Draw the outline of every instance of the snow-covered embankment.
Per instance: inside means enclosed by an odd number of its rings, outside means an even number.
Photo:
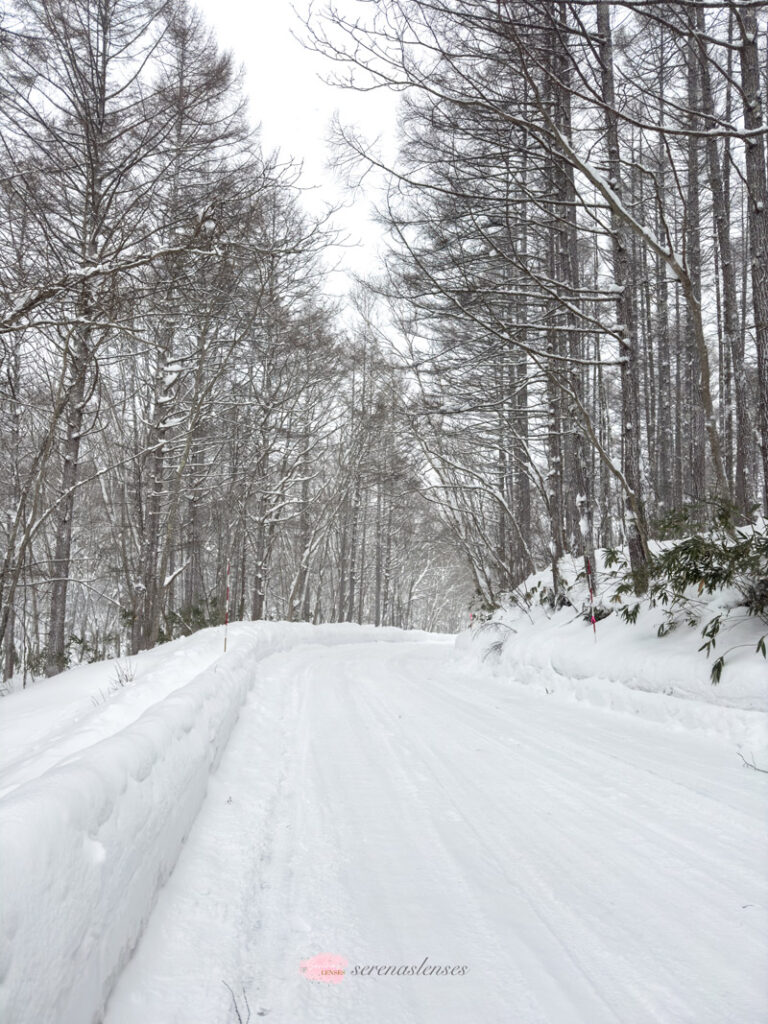
[[[222,660],[147,711],[129,727],[10,794],[0,806],[0,860],[2,876],[4,922],[0,960],[0,1017],[5,1020],[88,1021],[99,1012],[112,981],[130,954],[151,911],[157,891],[172,870],[182,844],[204,799],[209,774],[226,744],[251,678],[254,652],[244,649]]]
[[[561,564],[561,575],[568,584],[568,595],[575,605],[553,611],[538,600],[537,588],[550,584],[547,572],[530,577],[520,591],[529,595],[497,611],[488,623],[479,624],[457,637],[457,647],[479,659],[512,684],[528,686],[559,701],[574,701],[717,737],[742,754],[747,761],[768,764],[768,670],[765,659],[754,650],[766,626],[757,616],[735,615],[724,623],[716,653],[725,653],[725,667],[719,684],[713,685],[710,676],[713,661],[703,654],[700,627],[692,628],[683,623],[664,637],[658,632],[666,622],[666,608],[642,605],[634,625],[623,622],[612,596],[616,583],[606,576],[602,581],[603,604],[616,610],[592,629],[582,609],[588,607],[588,592],[583,581],[576,582],[577,564],[566,558]],[[709,615],[702,613],[704,623],[721,609],[722,594],[713,595]]]

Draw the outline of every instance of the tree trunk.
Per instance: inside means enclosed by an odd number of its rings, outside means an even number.
[[[59,491],[58,509],[55,518],[55,546],[51,569],[54,578],[51,590],[49,629],[46,656],[46,675],[50,677],[60,673],[67,665],[66,634],[66,620],[76,488],[84,413],[87,369],[90,357],[89,346],[89,329],[85,327],[80,331],[72,361],[72,375],[66,418],[67,432],[63,447],[63,463]]]
[[[612,252],[615,283],[619,290],[617,300],[617,318],[621,328],[621,385],[624,462],[623,469],[629,488],[626,498],[626,526],[630,563],[634,578],[636,595],[645,593],[648,581],[648,532],[640,471],[639,432],[639,406],[638,339],[627,231],[617,214],[612,211]],[[609,4],[604,0],[597,0],[597,22],[602,79],[602,98],[605,104],[605,121],[608,156],[608,174],[614,191],[621,197],[621,158],[616,109],[613,63],[613,46]]]
[[[757,19],[752,11],[734,7],[741,26],[742,37],[740,50],[741,72],[741,88],[744,105],[744,127],[750,135],[745,141],[752,293],[758,377],[758,409],[757,418],[762,458],[763,484],[763,510],[768,513],[768,186],[766,178],[765,138],[761,131],[763,126],[762,97],[759,60],[759,45]]]
[[[706,144],[708,178],[713,200],[713,214],[719,253],[719,261],[722,285],[722,320],[725,345],[732,364],[736,427],[734,481],[734,497],[737,508],[744,514],[749,510],[749,490],[747,472],[747,450],[751,429],[743,343],[740,335],[736,278],[730,228],[731,214],[731,196],[723,177],[723,168],[729,166],[728,143],[726,139],[725,158],[721,161],[716,138],[709,135]],[[704,37],[705,25],[703,8],[697,7],[697,24],[700,59],[702,114],[713,120],[715,113],[714,100],[707,47]]]

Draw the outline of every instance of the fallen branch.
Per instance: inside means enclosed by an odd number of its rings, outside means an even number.
[[[236,997],[231,987],[225,981],[222,982],[229,991],[231,996],[237,1020],[241,1024],[249,1024],[251,1017],[251,1012],[246,993],[244,986],[242,991],[245,1008],[247,1011],[247,1016],[244,1020],[241,1014]]]
[[[740,757],[744,765],[745,766],[750,768],[761,773],[768,774],[768,769],[764,769],[759,767],[752,761],[747,761],[741,753],[737,751],[738,756]]]

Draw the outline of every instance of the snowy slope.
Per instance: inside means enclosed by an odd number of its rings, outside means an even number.
[[[494,677],[443,643],[301,649],[263,662],[198,819],[136,951],[109,1001],[105,1024],[223,1024],[237,1020],[232,992],[242,1015],[281,1024],[717,1024],[763,1021],[768,1013],[768,896],[766,820],[768,777],[742,768],[722,737],[569,702]],[[304,976],[301,964],[322,953],[342,958],[347,972],[330,985]],[[467,969],[439,976],[421,970],[432,966]]]
[[[596,633],[581,612],[589,597],[585,583],[573,583],[579,565],[567,557],[560,566],[574,604],[554,612],[540,601],[534,587],[552,581],[549,572],[530,577],[519,591],[533,596],[496,612],[488,623],[476,624],[457,638],[457,646],[513,685],[524,684],[560,701],[583,702],[683,728],[701,730],[721,737],[749,760],[768,767],[768,662],[754,651],[758,639],[768,628],[760,619],[739,614],[726,622],[715,653],[728,652],[720,684],[712,685],[710,674],[712,663],[699,649],[703,641],[699,629],[683,624],[664,638],[656,634],[664,619],[664,609],[642,607],[635,625],[623,622],[612,599],[609,577],[600,578],[602,603],[616,611],[596,624]],[[713,616],[723,595],[714,594],[710,599]]]

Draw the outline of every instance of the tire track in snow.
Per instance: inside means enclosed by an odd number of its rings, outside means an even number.
[[[600,777],[593,769],[591,775],[584,772],[590,756],[569,762],[562,757],[562,746],[573,748],[567,741],[558,747],[538,740],[526,743],[532,710],[547,703],[545,699],[535,697],[517,709],[529,713],[518,723],[504,722],[506,730],[515,727],[515,744],[512,748],[473,723],[470,727],[479,738],[492,741],[502,757],[536,755],[536,772],[526,781],[533,793],[546,797],[546,803],[556,808],[559,821],[557,827],[547,829],[547,822],[539,816],[527,819],[526,832],[535,839],[524,864],[529,870],[536,862],[549,864],[549,874],[569,878],[571,897],[580,891],[579,880],[590,878],[590,866],[607,860],[624,875],[629,911],[633,893],[648,891],[651,902],[644,907],[645,916],[655,919],[655,926],[637,946],[636,955],[642,961],[657,944],[655,934],[666,934],[666,964],[658,957],[657,974],[662,977],[686,968],[691,975],[692,958],[674,960],[677,943],[669,941],[670,933],[677,933],[681,949],[695,945],[700,936],[691,934],[690,923],[692,910],[706,940],[698,946],[715,952],[728,944],[723,933],[723,917],[738,906],[738,897],[745,892],[719,881],[722,876],[728,877],[734,870],[726,857],[714,862],[719,873],[710,875],[698,868],[699,849],[691,843],[681,843],[668,829],[658,830],[644,817],[651,805],[646,805],[640,814],[630,814],[616,801],[604,809],[602,800],[587,800],[595,807],[588,822],[568,813],[569,805],[585,808],[583,787]],[[753,934],[756,946],[740,943],[750,955],[747,963],[729,965],[727,948],[722,951],[720,967],[723,991],[733,990],[731,1013],[739,1003],[738,989],[750,977],[749,960],[753,965],[752,999],[760,997],[759,979],[765,976],[765,915],[759,912],[745,919],[742,910],[739,920],[732,923],[729,933],[739,939],[738,932],[746,926]],[[460,757],[449,762],[437,755],[433,744],[422,730],[411,737],[430,762],[435,775],[444,774],[452,788],[461,787],[466,774],[452,770]],[[454,698],[450,688],[441,683],[434,693],[430,679],[422,677],[418,694],[410,693],[411,703],[422,701],[428,709],[433,723],[440,727],[440,702],[450,705]],[[670,874],[670,866],[677,874],[676,882],[687,894],[686,899],[671,900],[683,912],[677,920],[664,900],[654,899],[653,887],[657,879]],[[692,1015],[687,997],[678,1000],[678,1016],[670,1017],[669,999],[675,995],[661,993],[663,1001],[650,1020],[721,1020],[715,1009],[712,1016]],[[765,890],[758,860],[753,857],[751,873],[742,873],[741,886],[746,881],[759,899]],[[652,867],[636,856],[633,864],[632,849],[626,838],[644,839],[643,856],[653,855],[657,861]],[[546,890],[534,873],[527,882],[541,897],[543,906],[547,907]],[[594,886],[582,892],[589,898],[583,906],[600,905],[601,891]],[[620,843],[611,843],[613,827],[605,828],[618,816],[624,834]],[[566,855],[564,847],[562,828],[567,825],[572,839]],[[571,940],[573,948],[583,948],[586,935],[575,934]],[[379,713],[386,715],[393,704],[379,702]],[[505,836],[498,835],[491,846],[500,850]],[[578,709],[573,716],[573,726],[584,722]],[[563,916],[563,907],[557,906],[552,916],[557,919]],[[633,786],[628,786],[620,800],[628,800]],[[713,889],[721,898],[711,908]],[[456,720],[454,706],[450,720],[453,734]],[[731,842],[731,857],[738,849],[737,843]],[[602,834],[601,844],[588,840]],[[754,850],[755,822],[753,814],[752,845]],[[591,759],[599,764],[600,752],[596,752]],[[602,823],[595,811],[605,811]],[[648,987],[647,981],[637,986],[638,991]],[[616,939],[626,941],[629,936],[619,934]],[[482,719],[486,727],[490,719],[486,717]],[[558,740],[568,740],[558,732]],[[599,922],[600,930],[606,922]],[[377,701],[381,691],[376,691]]]
[[[734,897],[762,892],[760,778],[738,786],[715,743],[577,704],[564,706],[525,690],[504,702],[497,682],[473,669],[474,680],[443,644],[306,649],[265,661],[197,824],[134,962],[123,976],[105,1024],[215,1024],[235,1019],[222,980],[248,991],[252,1010],[275,1024],[377,1024],[394,1019],[407,1024],[710,1024],[756,1020],[768,1004],[759,964],[766,962],[765,914],[758,906],[732,915]],[[461,978],[345,978],[339,986],[308,982],[299,973],[299,960],[318,952],[340,953],[356,963],[466,962],[471,973]],[[209,891],[197,905],[190,894],[202,886]]]

